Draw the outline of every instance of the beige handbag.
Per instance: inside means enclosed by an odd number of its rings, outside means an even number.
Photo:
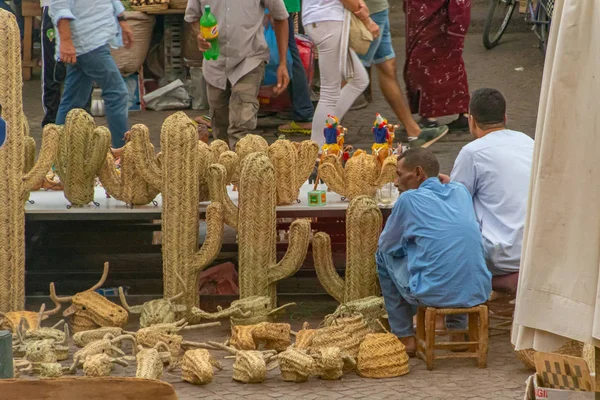
[[[350,20],[349,47],[352,49],[359,55],[363,55],[367,54],[370,46],[374,39],[373,35],[367,28],[363,22],[357,16],[351,13]]]

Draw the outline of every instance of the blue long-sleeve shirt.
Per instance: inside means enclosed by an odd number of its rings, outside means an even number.
[[[379,251],[398,257],[408,257],[407,264],[410,276],[409,285],[411,291],[422,304],[441,307],[470,307],[486,302],[491,291],[491,275],[485,263],[481,233],[475,215],[471,196],[465,186],[459,183],[441,184],[437,178],[429,178],[419,188],[402,193],[395,205],[382,233],[379,242]]]
[[[122,46],[121,30],[116,17],[125,10],[124,7],[119,0],[52,0],[49,10],[50,15],[55,26],[58,26],[58,21],[62,19],[66,19],[70,20],[71,33],[77,56],[82,55],[108,44],[112,47],[118,47]],[[60,35],[57,34],[56,46],[57,50],[56,53],[58,58],[60,45]]]

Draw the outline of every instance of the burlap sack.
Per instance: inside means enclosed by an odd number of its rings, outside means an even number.
[[[122,47],[118,49],[111,49],[111,53],[122,75],[126,76],[138,71],[143,64],[149,49],[151,41],[153,28],[155,23],[155,17],[139,11],[128,11],[124,13],[127,19],[127,22],[133,32],[134,42],[133,46],[129,49]]]

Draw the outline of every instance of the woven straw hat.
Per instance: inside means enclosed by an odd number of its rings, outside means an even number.
[[[395,377],[407,374],[409,371],[409,358],[406,352],[405,347],[397,337],[391,333],[377,333],[375,334],[368,334],[360,346],[358,357],[357,369],[359,374],[364,377],[371,378],[384,378]]]
[[[307,381],[314,368],[314,362],[313,358],[303,351],[291,347],[278,355],[278,359],[282,378],[285,381],[298,383]]]

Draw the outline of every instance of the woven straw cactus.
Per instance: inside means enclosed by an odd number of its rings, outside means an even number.
[[[405,347],[397,337],[391,333],[374,333],[366,336],[360,346],[358,357],[357,368],[359,374],[364,377],[371,378],[386,378],[395,377],[407,374],[409,371],[409,358],[406,352]]]
[[[395,156],[391,156],[385,159],[383,166],[379,163],[376,157],[361,151],[357,151],[346,163],[344,168],[340,159],[333,155],[326,156],[319,167],[319,175],[331,190],[350,200],[361,195],[366,195],[370,197],[374,197],[377,189],[387,183],[394,181],[396,174],[396,167],[397,161]]]
[[[83,364],[83,372],[86,377],[104,377],[109,376],[113,369],[115,363],[125,367],[129,366],[127,362],[121,359],[111,357],[106,354],[98,354],[91,356],[87,357]]]
[[[224,221],[238,230],[240,299],[252,296],[266,296],[270,301],[271,310],[276,307],[276,282],[293,274],[301,267],[308,248],[311,223],[307,220],[296,220],[291,224],[289,246],[287,252],[281,261],[277,264],[276,243],[277,236],[276,225],[276,202],[275,171],[271,162],[266,154],[257,152],[246,157],[242,163],[240,179],[238,208],[229,198],[226,191],[226,170],[222,165],[214,164],[209,169],[211,199],[224,205]]]
[[[158,195],[159,190],[153,187],[143,179],[136,166],[133,146],[131,142],[131,137],[140,133],[139,131],[147,128],[142,125],[135,125],[127,136],[127,140],[120,157],[120,170],[115,169],[115,160],[111,153],[108,153],[106,159],[102,164],[99,170],[99,178],[107,194],[130,205],[144,205],[150,203]],[[145,149],[150,152],[146,157],[154,157],[154,150],[152,144]]]
[[[82,109],[74,109],[69,112],[61,135],[57,158],[55,164],[57,173],[64,186],[64,195],[73,206],[83,206],[93,201],[94,195],[95,179],[101,166],[105,161],[110,144],[111,136],[107,128],[103,127],[97,128],[92,117]]]
[[[267,366],[264,358],[261,352],[257,351],[239,351],[236,355],[235,361],[233,365],[233,380],[245,383],[260,383],[265,380],[267,371]]]
[[[267,141],[262,136],[256,135],[247,135],[238,141],[235,148],[236,152],[230,151],[226,151],[220,154],[219,157],[218,163],[224,166],[227,172],[226,177],[227,184],[232,183],[235,185],[239,184],[241,166],[241,162],[249,155],[255,152],[261,152],[266,154],[269,146]]]
[[[161,135],[161,162],[160,168],[149,150],[150,144],[147,134],[137,134],[132,137],[136,158],[136,166],[148,184],[161,190],[163,203],[162,224],[163,246],[163,279],[164,283],[163,294],[165,298],[174,297],[181,289],[175,273],[181,274],[185,282],[185,295],[181,302],[189,308],[199,305],[197,283],[199,273],[208,266],[218,255],[221,249],[223,228],[221,204],[211,203],[206,210],[207,234],[201,249],[197,250],[199,223],[200,179],[205,171],[200,170],[201,160],[214,156],[214,152],[205,144],[197,140],[196,125],[181,111],[168,117],[163,124]],[[148,130],[139,130],[143,133]]]
[[[301,142],[298,146],[296,143],[283,139],[279,139],[272,144],[267,151],[276,173],[276,182],[277,204],[280,205],[290,204],[298,200],[300,188],[309,177],[313,170],[318,155],[319,147],[315,142],[308,140]]]
[[[336,271],[333,262],[331,251],[331,241],[328,234],[320,232],[313,237],[313,254],[316,272],[321,283],[330,295],[340,302],[343,303],[379,294],[379,290],[375,254],[382,225],[382,214],[374,200],[366,196],[358,196],[351,201],[346,214],[346,246],[347,250],[345,279],[341,278]]]
[[[193,384],[200,385],[207,384],[213,381],[214,373],[213,368],[222,369],[220,363],[214,359],[206,349],[187,350],[183,357],[181,365],[182,375],[182,379]]]
[[[309,376],[313,373],[315,365],[313,358],[304,351],[291,347],[277,356],[281,372],[281,376],[284,381],[300,383],[308,380]]]
[[[3,210],[0,216],[0,286],[0,311],[6,312],[24,310],[25,288],[24,282],[25,266],[24,234],[25,224],[24,202],[30,190],[35,189],[50,168],[58,146],[58,128],[51,124],[44,129],[42,147],[38,160],[28,173],[24,175],[26,149],[31,154],[31,140],[26,137],[23,109],[20,39],[19,29],[13,14],[0,9],[0,58],[3,66],[0,70],[0,103],[3,109],[2,114],[7,123],[8,134],[6,142],[0,150],[0,170],[5,175],[0,181],[0,201]]]

